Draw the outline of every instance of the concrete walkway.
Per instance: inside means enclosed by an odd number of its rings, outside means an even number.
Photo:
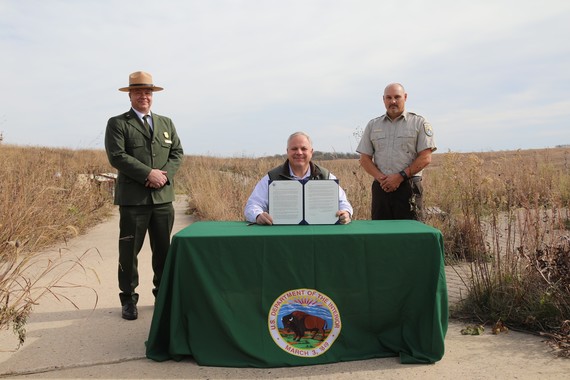
[[[433,365],[402,365],[397,358],[378,359],[313,366],[269,369],[201,367],[191,359],[180,362],[169,361],[160,363],[145,358],[145,346],[152,317],[154,299],[151,292],[150,250],[146,244],[140,256],[141,283],[140,288],[139,317],[135,322],[121,319],[116,278],[117,260],[118,215],[116,211],[108,221],[93,228],[85,235],[73,239],[61,250],[75,256],[86,255],[83,261],[86,271],[74,271],[65,281],[71,285],[88,284],[84,287],[63,288],[58,291],[77,304],[77,310],[68,302],[46,297],[35,308],[27,324],[27,338],[23,347],[14,352],[17,342],[11,331],[0,331],[0,378],[87,379],[95,378],[158,379],[182,378],[193,379],[373,379],[381,378],[396,379],[420,378],[425,379],[570,379],[570,360],[556,358],[541,337],[513,332],[496,336],[487,332],[481,336],[464,336],[459,333],[465,325],[451,320],[446,340],[446,353],[441,361]],[[464,293],[464,285],[452,268],[446,268],[450,302],[457,302]],[[178,231],[192,222],[192,218],[185,214],[185,202],[176,202],[177,217],[174,232]]]

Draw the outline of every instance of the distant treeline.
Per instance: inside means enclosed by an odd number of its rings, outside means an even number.
[[[314,160],[321,161],[341,159],[358,159],[360,154],[354,153],[344,153],[332,152],[334,153],[328,152],[314,151],[312,159]],[[286,159],[287,155],[281,154],[282,155],[277,154],[269,157]]]

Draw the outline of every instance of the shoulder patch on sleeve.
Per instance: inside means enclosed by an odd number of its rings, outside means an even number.
[[[431,124],[427,123],[424,123],[424,131],[426,135],[430,137],[433,136],[433,130]]]

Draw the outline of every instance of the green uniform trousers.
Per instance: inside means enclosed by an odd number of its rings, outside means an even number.
[[[152,254],[153,282],[154,286],[153,293],[157,294],[170,244],[170,237],[174,222],[175,213],[172,203],[154,205],[120,206],[120,215],[119,262],[118,275],[121,304],[132,303],[137,304],[139,295],[134,291],[139,284],[138,261],[138,256],[148,230]]]

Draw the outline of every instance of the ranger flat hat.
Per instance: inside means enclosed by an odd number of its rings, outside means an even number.
[[[153,91],[162,91],[163,89],[162,87],[154,86],[151,74],[142,71],[138,71],[129,75],[129,86],[127,87],[120,88],[119,91],[127,92],[133,89],[139,89],[141,88],[146,89],[150,89]]]

